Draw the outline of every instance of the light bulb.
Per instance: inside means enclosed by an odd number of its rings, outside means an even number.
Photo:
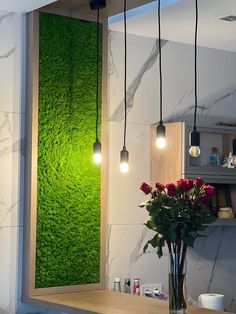
[[[121,162],[120,165],[120,171],[123,173],[127,173],[129,170],[129,166],[128,162]]]
[[[129,170],[129,162],[128,164],[129,158],[129,152],[127,151],[125,146],[123,146],[123,148],[121,152],[120,153],[120,167],[119,167],[121,172],[123,173],[127,173]]]
[[[100,164],[102,161],[101,146],[101,144],[97,138],[96,141],[93,146],[93,159],[96,164]]]
[[[199,146],[191,146],[189,150],[189,154],[193,157],[198,157],[200,154],[201,153],[200,148]]]
[[[93,159],[96,164],[100,164],[102,161],[102,157],[101,153],[98,152],[94,153],[93,158]]]
[[[162,149],[166,147],[166,141],[165,137],[158,137],[156,140],[156,147],[160,149]]]
[[[165,148],[166,144],[166,130],[164,124],[163,126],[163,122],[162,119],[159,123],[159,124],[156,129],[156,147],[160,149],[161,149]]]
[[[189,154],[193,157],[198,157],[200,154],[201,153],[200,148],[200,133],[196,130],[196,126],[193,126],[193,128],[191,132],[189,134],[189,147],[190,145]]]

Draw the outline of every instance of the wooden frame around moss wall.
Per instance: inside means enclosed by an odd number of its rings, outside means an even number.
[[[23,265],[23,297],[29,297],[39,295],[95,290],[105,289],[106,263],[106,202],[107,180],[107,143],[106,139],[107,135],[106,128],[107,106],[107,71],[108,67],[107,48],[107,43],[108,39],[107,32],[107,20],[103,20],[103,49],[102,82],[102,136],[103,162],[101,168],[101,218],[100,241],[101,246],[100,253],[100,282],[96,284],[78,285],[57,287],[45,288],[35,288],[36,252],[36,233],[37,211],[37,159],[38,137],[38,72],[39,50],[39,31],[38,10],[27,14],[27,45],[26,62],[27,66],[26,73],[26,131],[25,190],[24,227]],[[94,21],[92,17],[73,13],[73,17],[70,13],[49,10],[52,13],[85,20]]]

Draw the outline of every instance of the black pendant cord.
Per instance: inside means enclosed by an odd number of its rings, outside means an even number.
[[[97,48],[97,58],[96,62],[97,66],[97,70],[96,68],[97,74],[96,72],[97,77],[96,84],[97,84],[96,89],[96,141],[98,141],[98,132],[99,114],[99,12],[100,14],[99,9],[98,7],[97,12]]]
[[[198,26],[198,0],[195,0],[196,17],[195,26],[195,44],[194,42],[195,48],[195,59],[194,64],[195,82],[195,101],[194,114],[194,118],[193,129],[196,130],[196,124],[197,108],[198,104],[197,89],[197,44]]]
[[[162,118],[163,114],[162,111],[162,59],[161,42],[161,0],[158,0],[158,25],[159,41],[158,39],[159,47],[159,68],[160,92],[160,123],[163,123]]]
[[[127,27],[126,8],[126,0],[124,0],[124,107],[125,111],[124,118],[124,140],[123,147],[126,148],[126,139],[127,121],[127,97],[126,93],[127,87]]]

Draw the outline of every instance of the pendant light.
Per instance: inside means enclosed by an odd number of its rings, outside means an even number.
[[[100,142],[98,137],[98,133],[99,113],[99,17],[100,9],[104,8],[106,5],[106,1],[104,0],[93,0],[91,1],[90,2],[90,8],[93,10],[97,10],[97,38],[96,49],[97,53],[96,56],[96,63],[97,67],[96,72],[97,77],[96,78],[96,128],[96,138],[95,142],[93,146],[93,159],[96,164],[100,164],[102,161],[101,143]]]
[[[162,60],[161,41],[161,0],[158,0],[158,23],[159,41],[158,39],[159,47],[159,71],[160,91],[160,119],[159,124],[156,129],[156,144],[157,148],[161,149],[165,148],[166,144],[166,131],[165,127],[163,123],[162,116]]]
[[[195,24],[195,46],[194,44],[195,52],[194,70],[195,76],[195,98],[194,115],[194,119],[193,126],[192,130],[189,135],[189,146],[190,144],[189,154],[193,157],[198,157],[200,154],[200,135],[198,131],[197,130],[196,125],[197,105],[198,101],[197,94],[197,43],[198,23],[198,0],[195,0],[196,19]]]
[[[127,28],[126,9],[126,0],[124,0],[124,108],[125,112],[124,117],[124,135],[123,148],[120,153],[120,171],[123,173],[127,173],[129,170],[129,153],[126,148],[126,140],[127,120],[127,96],[126,92],[127,88]]]

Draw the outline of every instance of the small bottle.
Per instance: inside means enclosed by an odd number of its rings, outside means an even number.
[[[233,168],[232,161],[233,163],[233,159],[232,152],[230,152],[228,157],[227,160],[227,167],[229,168]]]
[[[121,291],[121,282],[120,278],[116,277],[118,278],[115,278],[114,283],[114,291],[122,292]]]
[[[134,277],[133,292],[134,295],[140,295],[140,278],[138,277]]]
[[[130,278],[125,278],[124,287],[124,292],[127,293],[131,293],[131,285]]]
[[[220,160],[218,151],[217,147],[212,147],[211,152],[209,159],[209,161],[210,165],[215,166],[219,166],[220,164]]]

